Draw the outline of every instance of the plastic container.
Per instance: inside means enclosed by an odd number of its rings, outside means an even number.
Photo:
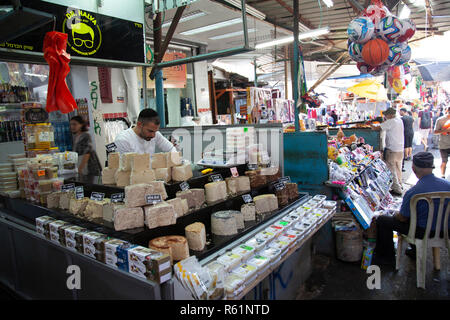
[[[262,274],[267,271],[268,268],[270,264],[270,260],[269,258],[262,255],[257,254],[257,255],[252,256],[248,261],[249,264],[257,267],[257,271],[258,275]]]
[[[336,201],[332,201],[328,200],[329,201],[325,201],[322,203],[322,207],[328,209],[335,209],[337,207],[337,203]]]
[[[257,251],[260,250],[264,248],[267,242],[267,240],[260,238],[255,237],[253,238],[252,238],[246,242],[245,241],[245,245],[252,247],[254,247],[256,252]]]
[[[274,234],[276,238],[278,236],[284,231],[285,227],[276,225],[272,225],[265,229],[265,230]]]
[[[225,266],[226,271],[230,271],[236,267],[241,263],[242,258],[243,257],[239,255],[231,252],[229,252],[221,256],[217,259],[217,263],[218,262]]]
[[[269,231],[265,230],[260,232],[254,236],[258,239],[264,240],[267,243],[271,241],[276,237],[274,232]]]
[[[281,241],[286,242],[290,245],[288,246],[291,247],[295,245],[297,240],[297,236],[292,234],[284,233],[278,239]]]
[[[244,261],[248,259],[255,251],[255,248],[244,244],[237,247],[232,250],[232,253],[242,256],[242,261]]]
[[[260,255],[264,256],[270,259],[271,266],[272,266],[279,262],[279,259],[280,261],[282,251],[279,249],[271,247],[267,247],[267,248],[262,251],[261,251]]]
[[[253,265],[248,263],[240,264],[237,268],[233,269],[231,273],[234,274],[244,277],[245,281],[245,285],[247,285],[251,283],[256,279],[257,275],[257,267]]]
[[[40,192],[52,192],[53,190],[53,181],[51,180],[39,180],[38,183],[38,189],[36,189]]]
[[[240,275],[232,273],[225,280],[224,286],[228,298],[232,298],[236,296],[243,291],[244,287],[245,278]]]
[[[279,249],[283,254],[289,248],[290,244],[289,242],[283,241],[279,239],[275,239],[269,246],[271,248]]]

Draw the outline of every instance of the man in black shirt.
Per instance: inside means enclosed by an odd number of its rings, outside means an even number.
[[[407,108],[401,108],[400,111],[401,118],[403,122],[404,128],[404,159],[407,160],[411,160],[412,152],[412,145],[414,133],[413,126],[414,121],[413,117],[409,115],[406,109]]]

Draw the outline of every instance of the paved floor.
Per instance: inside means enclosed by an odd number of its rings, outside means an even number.
[[[400,300],[404,299],[411,300],[446,299],[450,300],[450,258],[446,250],[441,250],[441,271],[437,272],[433,270],[431,248],[427,256],[426,290],[416,288],[416,270],[415,261],[404,255],[401,260],[402,268],[396,273],[393,267],[381,266],[381,289],[368,290],[367,282],[370,275],[360,268],[360,263],[349,263],[340,261],[333,257],[317,255],[313,259],[313,274],[299,290],[297,299],[358,299],[368,300],[377,299]],[[403,179],[405,190],[417,183],[417,179],[411,169],[411,161],[406,161]],[[435,149],[430,150],[435,157],[435,175],[440,177],[439,167],[441,163],[439,151]],[[423,147],[416,147],[414,153],[423,151]],[[450,175],[450,168],[447,168],[447,180]]]

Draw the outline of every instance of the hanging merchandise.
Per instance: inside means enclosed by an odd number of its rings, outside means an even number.
[[[302,103],[300,107],[299,113],[306,113],[306,107],[305,100],[302,98],[307,94],[306,77],[304,64],[304,60],[302,52],[300,45],[298,48],[299,56],[298,77],[299,94],[302,99],[301,98]],[[294,114],[294,120],[292,121],[295,121],[295,116]],[[299,106],[294,106],[297,107]]]
[[[100,94],[102,103],[113,103],[112,93],[111,78],[111,69],[106,67],[98,67],[98,75],[100,86]]]
[[[64,114],[71,112],[77,109],[77,105],[67,86],[65,79],[70,70],[69,63],[70,59],[70,55],[66,52],[66,48],[68,35],[60,32],[53,31],[46,33],[43,46],[44,57],[50,67],[50,70],[48,80],[48,88],[46,108],[47,112],[51,112],[59,110]]]
[[[369,73],[375,76],[383,75],[392,66],[399,66],[408,62],[411,57],[411,49],[406,42],[414,35],[416,28],[414,22],[410,19],[401,19],[395,16],[382,4],[381,0],[372,0],[372,4],[364,11],[362,16],[358,17],[350,22],[347,30],[348,36],[348,53],[353,60],[358,63],[357,66],[361,74]]]

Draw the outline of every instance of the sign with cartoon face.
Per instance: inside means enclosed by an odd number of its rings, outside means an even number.
[[[77,8],[64,6],[47,2],[44,7],[40,1],[26,0],[22,0],[21,4],[25,7],[46,12],[54,15],[56,19],[55,24],[51,23],[43,26],[5,43],[0,43],[0,48],[8,48],[22,51],[43,52],[43,42],[46,32],[55,31],[66,33],[68,37],[66,49],[67,53],[74,57],[78,56],[86,58],[116,61],[123,61],[139,63],[145,63],[146,59],[145,54],[144,27],[142,23],[121,19],[92,12]]]
[[[77,9],[72,10],[68,9],[69,13],[66,13],[66,17],[63,22],[62,28],[62,32],[68,34],[68,40],[67,44],[72,50],[81,55],[86,56],[92,56],[97,52],[102,44],[102,34],[96,15],[83,10]]]

